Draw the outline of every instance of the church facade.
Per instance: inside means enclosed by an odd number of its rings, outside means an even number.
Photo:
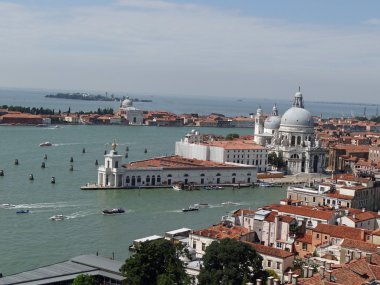
[[[304,108],[303,96],[301,92],[297,92],[294,97],[293,106],[286,111],[282,116],[279,116],[276,105],[273,108],[271,116],[265,118],[261,108],[258,109],[255,119],[255,128],[254,139],[256,143],[268,147],[270,152],[275,152],[277,156],[282,158],[285,163],[288,174],[309,173],[320,173],[324,170],[326,150],[320,147],[319,142],[315,135],[314,128],[314,122],[311,113]]]
[[[127,120],[130,125],[142,125],[144,120],[144,116],[142,111],[133,106],[133,101],[127,97],[120,105],[119,114]]]

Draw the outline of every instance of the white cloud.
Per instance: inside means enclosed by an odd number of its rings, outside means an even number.
[[[366,21],[365,20],[365,24],[372,25],[380,25],[380,19],[376,18],[371,18],[373,19],[370,19]]]
[[[6,86],[76,88],[127,90],[162,93],[224,95],[256,94],[263,96],[267,93],[277,96],[285,89],[294,88],[300,84],[318,94],[334,93],[352,97],[359,91],[372,88],[379,90],[374,78],[379,74],[380,58],[380,32],[365,27],[343,28],[294,24],[245,16],[235,12],[228,12],[197,5],[183,5],[166,1],[140,0],[122,0],[106,6],[93,5],[72,7],[58,10],[51,7],[32,8],[27,6],[0,3],[0,45],[2,49],[0,56],[0,85]]]

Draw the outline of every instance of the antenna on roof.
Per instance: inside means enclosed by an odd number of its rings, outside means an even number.
[[[299,92],[301,92],[301,87],[299,85]]]

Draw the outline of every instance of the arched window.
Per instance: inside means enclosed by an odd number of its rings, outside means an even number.
[[[126,183],[130,183],[130,177],[128,175],[126,178]]]
[[[251,176],[251,173],[247,173],[247,176]]]
[[[232,176],[236,176],[236,173],[232,173]]]
[[[291,136],[291,146],[294,146],[295,144],[295,136]]]
[[[161,182],[161,178],[160,175],[157,175],[157,182],[160,183]]]
[[[141,183],[141,176],[137,176],[137,183]]]
[[[119,166],[118,161],[115,161],[115,168],[118,168]]]
[[[203,173],[199,175],[202,177],[204,177],[206,175]]]
[[[189,175],[188,174],[184,174],[184,177],[188,177]]]
[[[150,176],[148,174],[146,177],[146,182],[149,183],[150,181]]]
[[[167,177],[172,177],[172,175],[170,174],[168,174]]]
[[[297,139],[297,145],[300,145],[301,143],[301,136],[298,136]]]
[[[219,173],[217,173],[216,176],[221,176],[221,174]]]

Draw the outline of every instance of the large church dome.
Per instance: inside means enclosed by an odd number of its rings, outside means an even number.
[[[128,96],[122,103],[122,107],[125,108],[134,106],[133,105],[133,103],[131,99],[130,100]]]
[[[293,106],[284,113],[281,119],[281,126],[288,127],[296,127],[301,128],[303,127],[310,128],[314,126],[314,122],[311,114],[308,110],[304,109],[304,106],[302,93],[298,92],[297,92],[294,97],[294,101]]]
[[[281,119],[281,125],[293,126],[306,127],[312,127],[314,126],[314,122],[311,114],[308,110],[301,108],[296,107],[292,107],[286,111],[283,115]]]

